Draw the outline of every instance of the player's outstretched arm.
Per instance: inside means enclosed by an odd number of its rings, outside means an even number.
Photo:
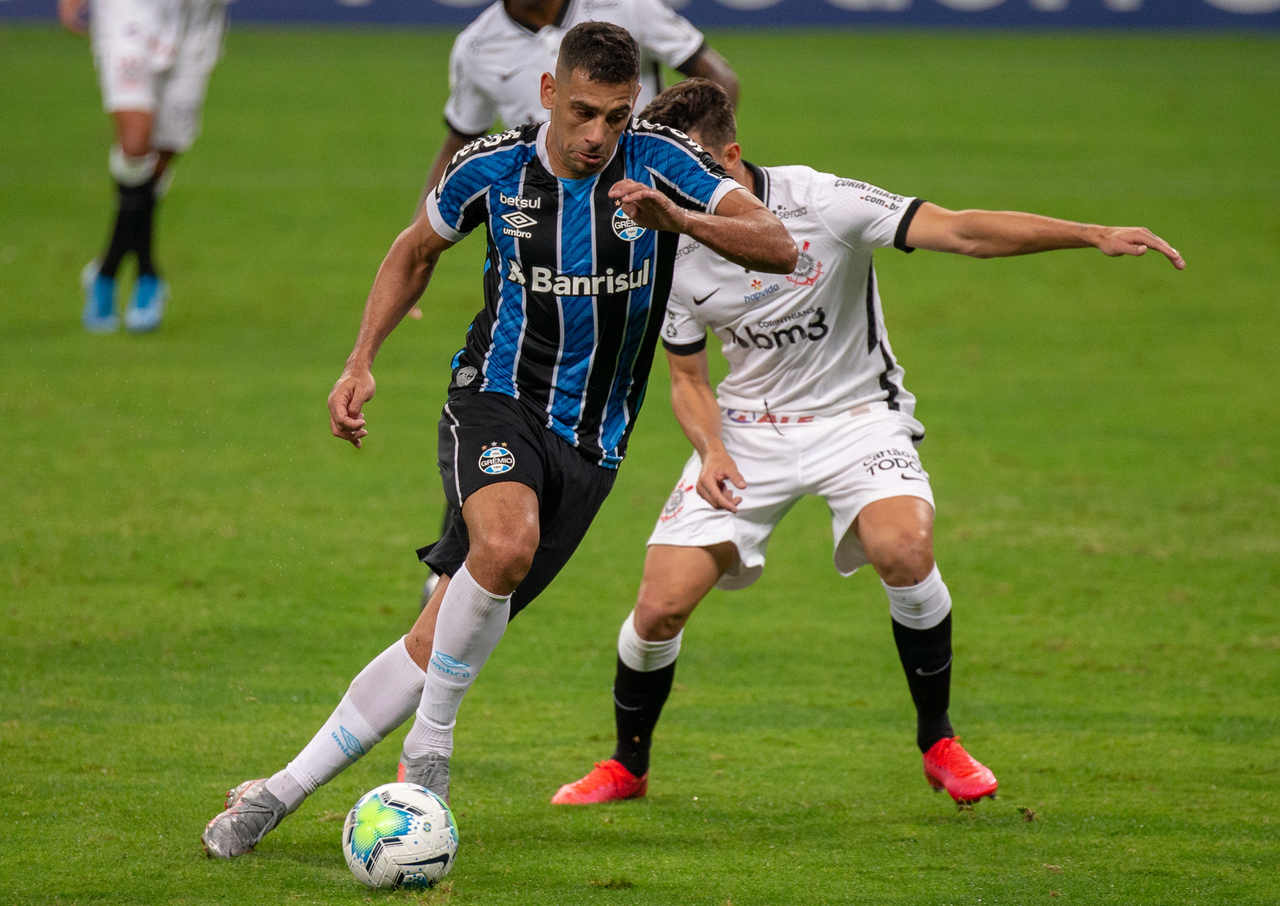
[[[1140,256],[1153,249],[1162,254],[1180,271],[1186,267],[1183,257],[1169,243],[1144,227],[1119,227],[1080,223],[1021,212],[1004,212],[980,210],[952,211],[926,202],[920,206],[909,226],[905,239],[908,246],[967,255],[980,258],[1003,257],[1060,249],[1093,247],[1109,256],[1131,255]]]
[[[382,343],[425,290],[440,254],[454,244],[439,236],[431,227],[424,213],[397,237],[380,266],[367,299],[355,345],[328,399],[332,434],[359,448],[368,432],[362,410],[364,404],[374,396],[375,384],[371,370],[374,359]]]
[[[627,216],[643,227],[680,233],[686,233],[727,259],[752,270],[782,274],[791,273],[796,267],[798,251],[785,226],[753,195],[744,189],[731,191],[721,199],[714,214],[705,214],[682,209],[661,192],[633,180],[623,179],[611,186],[609,197],[618,202]]]
[[[673,411],[685,434],[702,460],[702,468],[697,487],[698,494],[715,507],[735,512],[742,498],[734,495],[728,485],[744,490],[746,484],[735,463],[722,442],[720,409],[710,383],[706,352],[705,348],[688,355],[678,355],[668,350],[667,355],[671,379],[671,399]]]

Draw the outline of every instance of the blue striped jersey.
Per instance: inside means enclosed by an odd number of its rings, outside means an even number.
[[[512,396],[535,411],[549,429],[603,467],[618,468],[642,402],[654,350],[664,319],[678,235],[637,226],[606,194],[619,179],[629,178],[658,189],[682,207],[713,212],[722,197],[738,186],[703,150],[678,131],[636,120],[621,136],[613,158],[597,176],[580,179],[560,179],[552,173],[546,149],[547,124],[533,124],[473,141],[456,155],[425,204],[429,222],[438,235],[454,243],[482,224],[487,232],[483,307],[473,320],[457,364],[471,366],[479,373],[473,389]]]

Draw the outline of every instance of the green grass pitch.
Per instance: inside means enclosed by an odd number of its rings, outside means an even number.
[[[811,164],[954,207],[1017,209],[1154,228],[1187,255],[1189,269],[1080,251],[1000,261],[883,252],[878,267],[891,333],[930,435],[921,450],[938,492],[937,554],[957,604],[953,720],[973,751],[999,774],[1002,795],[963,813],[925,787],[881,588],[870,574],[841,582],[831,568],[826,509],[810,500],[776,533],[765,578],[749,592],[712,595],[691,623],[673,697],[659,728],[649,798],[612,807],[557,811],[548,796],[611,750],[610,692],[616,627],[632,603],[647,532],[685,456],[660,364],[620,483],[574,562],[510,633],[463,708],[454,763],[461,850],[453,875],[435,892],[377,895],[355,885],[338,851],[342,816],[359,794],[393,774],[400,733],[312,798],[249,858],[207,862],[197,839],[227,785],[278,769],[322,722],[354,673],[412,621],[422,574],[410,550],[434,536],[440,506],[433,437],[449,359],[477,305],[481,239],[448,255],[426,299],[427,320],[403,324],[379,357],[367,448],[358,453],[329,437],[324,399],[350,347],[372,272],[411,210],[440,139],[447,33],[233,28],[207,104],[204,130],[160,212],[159,260],[173,282],[172,312],[157,335],[90,337],[80,329],[77,275],[107,231],[106,126],[85,42],[42,26],[0,28],[0,420],[7,433],[0,560],[0,904],[411,903],[444,904],[1264,904],[1280,898],[1280,619],[1277,249],[1280,244],[1280,43],[1263,36],[858,32],[711,35],[743,77],[742,140],[754,162]]]

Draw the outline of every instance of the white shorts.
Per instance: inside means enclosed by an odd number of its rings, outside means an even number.
[[[879,405],[867,414],[812,418],[806,422],[736,423],[725,417],[722,423],[722,439],[747,484],[746,490],[729,489],[742,498],[737,514],[713,507],[697,493],[696,485],[701,469],[701,458],[694,452],[662,511],[647,544],[703,547],[727,541],[735,544],[740,561],[716,583],[723,589],[743,589],[758,579],[764,568],[766,548],[774,527],[799,499],[810,494],[825,498],[831,514],[834,566],[846,577],[868,561],[857,536],[849,531],[861,509],[873,501],[896,496],[914,496],[934,504],[930,481],[915,450],[915,438],[923,438],[924,428],[917,420]]]
[[[106,112],[141,110],[153,113],[152,147],[157,150],[186,151],[199,134],[201,113],[210,76],[220,55],[226,20],[226,4],[220,0],[92,0],[90,25],[94,55]]]

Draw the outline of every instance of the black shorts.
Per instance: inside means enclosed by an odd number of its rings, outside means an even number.
[[[452,388],[439,424],[438,462],[448,506],[442,539],[417,551],[420,560],[438,574],[452,576],[466,559],[470,544],[461,508],[467,497],[484,486],[513,480],[532,488],[539,501],[540,541],[528,574],[511,596],[511,616],[519,612],[549,584],[578,546],[615,481],[617,471],[594,464],[548,428],[520,401],[502,394]]]

